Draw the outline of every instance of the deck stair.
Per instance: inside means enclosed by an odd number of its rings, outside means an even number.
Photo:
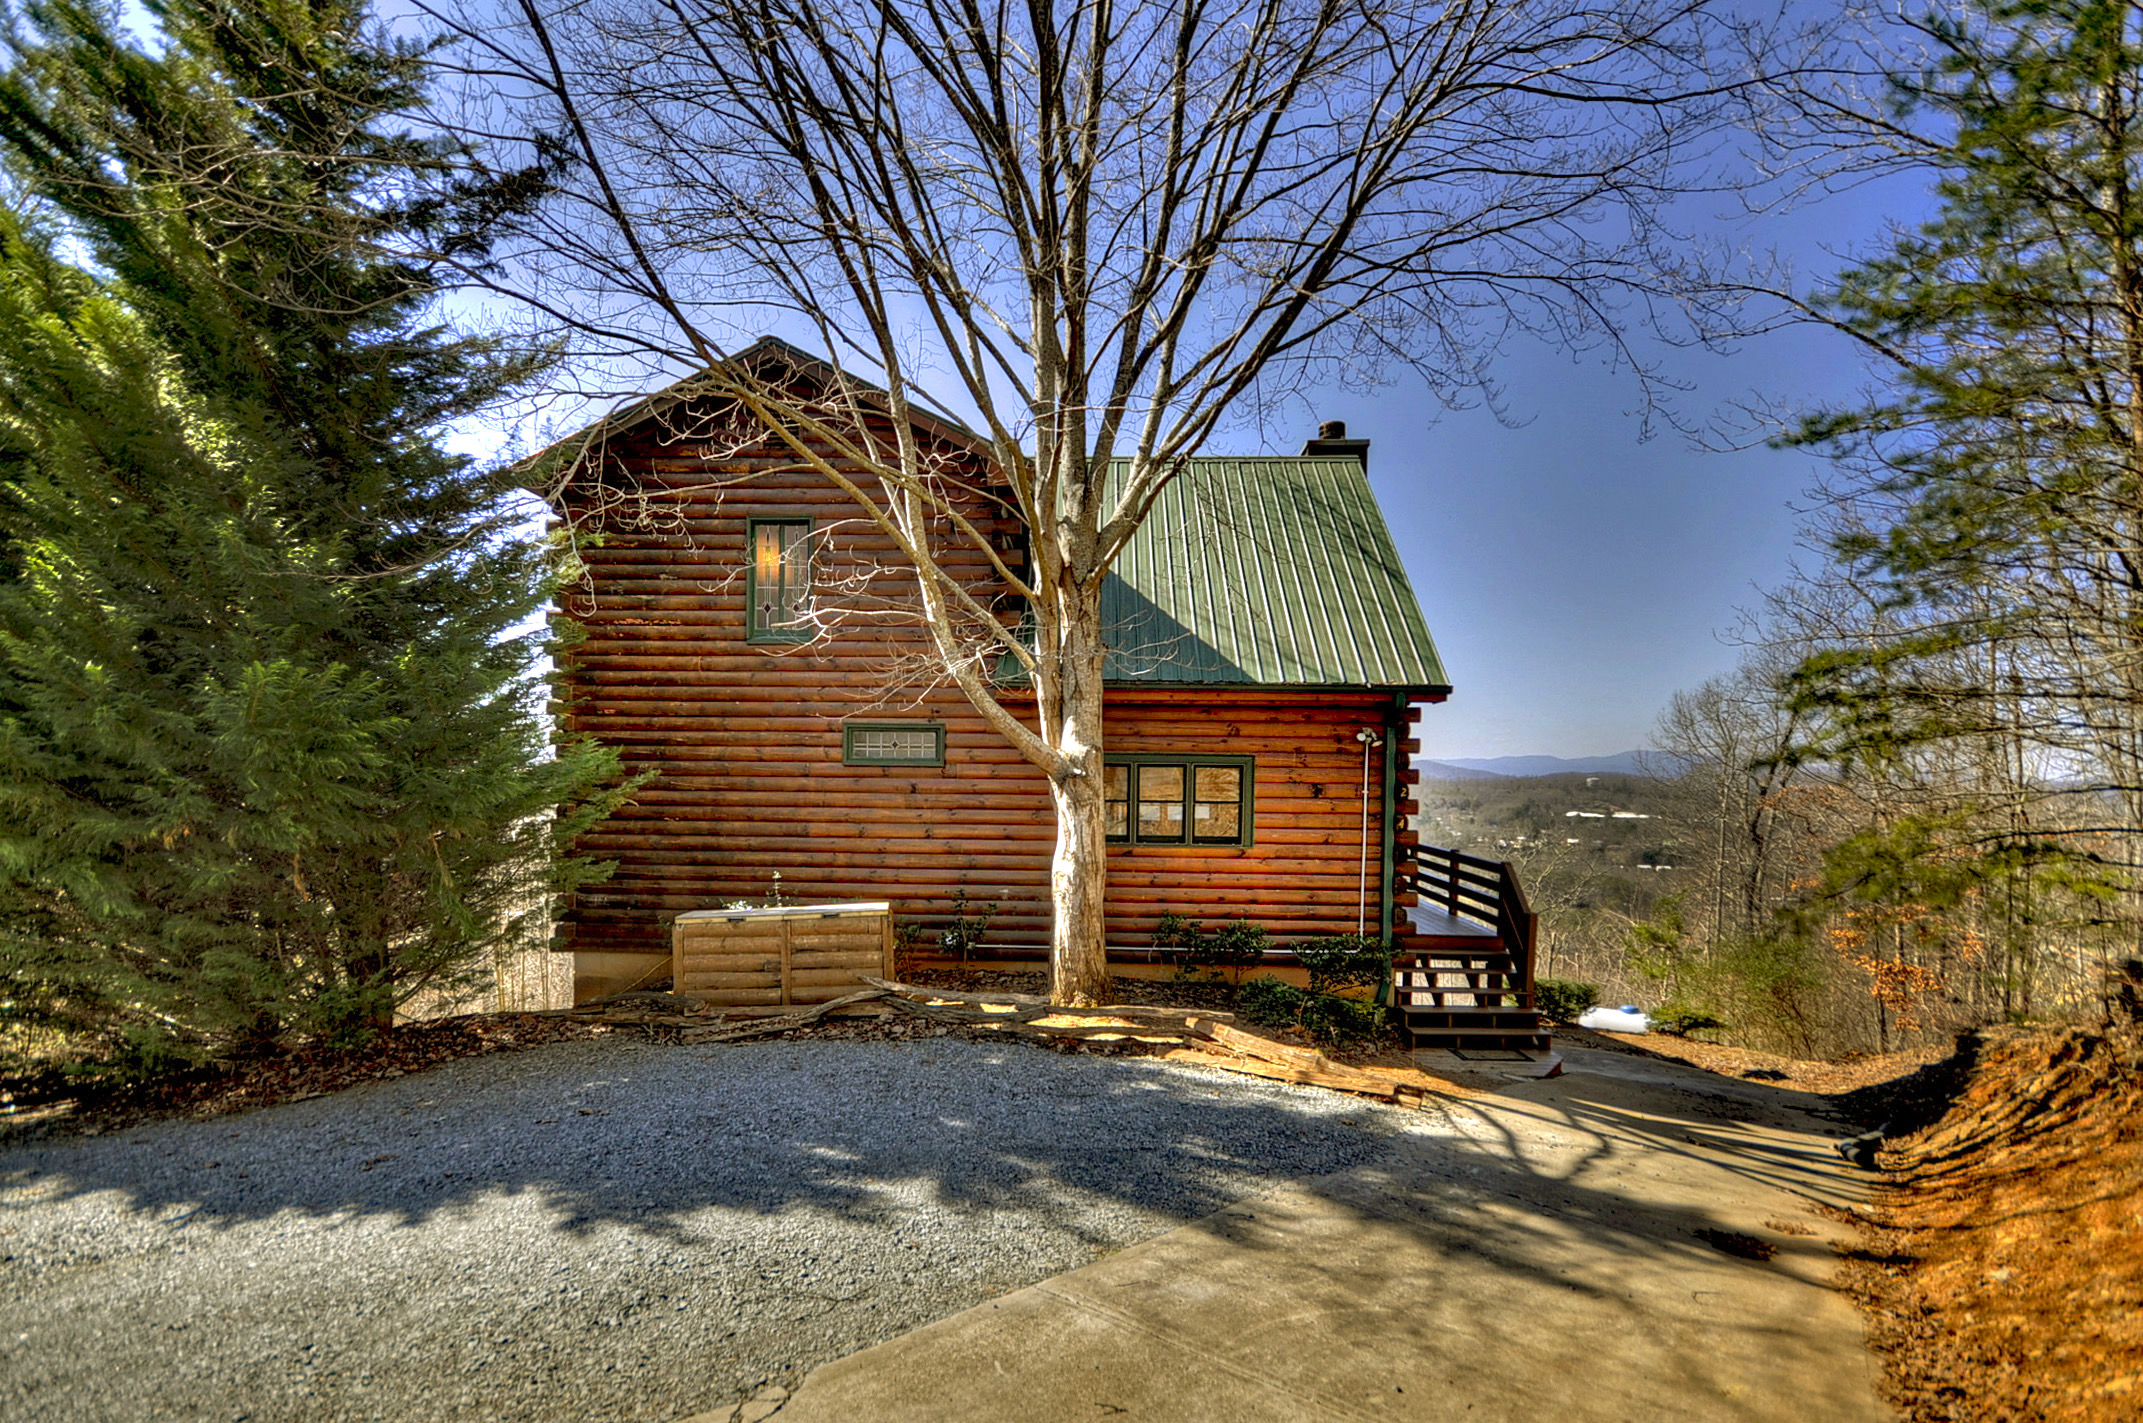
[[[1418,901],[1404,909],[1406,924],[1393,935],[1394,1009],[1414,1049],[1504,1054],[1547,1052],[1552,1043],[1534,999],[1534,973],[1537,925],[1512,866],[1467,855],[1456,850],[1424,846],[1417,850],[1415,867],[1400,881]]]

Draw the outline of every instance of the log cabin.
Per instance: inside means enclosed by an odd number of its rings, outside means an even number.
[[[578,846],[616,871],[562,905],[556,949],[573,954],[578,1001],[648,983],[668,973],[670,922],[680,913],[779,897],[795,904],[884,900],[929,943],[957,916],[984,928],[972,961],[995,967],[1034,966],[1046,956],[1053,818],[1045,781],[946,679],[912,607],[914,577],[855,503],[778,439],[678,385],[556,445],[528,466],[577,548],[583,576],[561,598],[556,704],[565,729],[607,741],[646,785]],[[1160,971],[1152,939],[1163,915],[1262,924],[1277,943],[1363,929],[1393,942],[1406,1021],[1423,1044],[1545,1047],[1531,997],[1531,920],[1508,867],[1419,846],[1407,822],[1416,811],[1413,714],[1449,696],[1448,678],[1366,476],[1370,444],[1330,423],[1292,455],[1199,456],[1167,487],[1106,586],[1107,936],[1115,972]],[[987,446],[950,420],[918,415],[915,436],[936,452],[951,486],[974,491],[966,515],[1016,567],[1026,535],[991,491]],[[793,396],[827,388],[839,373],[810,355],[769,339],[734,359],[777,368]],[[1016,618],[982,550],[949,542],[941,553],[983,603]],[[992,675],[1000,702],[1031,719],[1034,702],[1006,659]]]

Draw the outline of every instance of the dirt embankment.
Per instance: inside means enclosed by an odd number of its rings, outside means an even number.
[[[1958,1058],[1847,1100],[1869,1121],[1890,1123],[1893,1136],[1877,1160],[1886,1175],[1874,1195],[1875,1230],[1865,1253],[1847,1263],[1843,1279],[1869,1317],[1870,1343],[1886,1364],[1894,1403],[1912,1423],[2037,1419],[2124,1423],[2143,1416],[2143,1025],[2104,1028],[2046,1027],[1989,1030],[1965,1039]]]

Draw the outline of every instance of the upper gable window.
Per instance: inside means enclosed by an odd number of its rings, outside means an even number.
[[[748,576],[749,640],[765,642],[801,642],[810,640],[814,631],[811,621],[811,521],[798,519],[753,519],[748,529],[751,557]]]

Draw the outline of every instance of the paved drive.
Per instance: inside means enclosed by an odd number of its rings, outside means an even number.
[[[716,1417],[819,1423],[841,1420],[1207,1420],[1413,1419],[1430,1420],[1873,1420],[1886,1418],[1857,1314],[1827,1286],[1841,1229],[1818,1209],[1855,1200],[1862,1185],[1828,1148],[1839,1127],[1812,1114],[1819,1101],[1646,1058],[1575,1049],[1562,1079],[1519,1083],[1447,1108],[1455,1134],[1407,1135],[1375,1161],[1281,1187],[1121,1253],[816,1369],[784,1405],[777,1394]]]

